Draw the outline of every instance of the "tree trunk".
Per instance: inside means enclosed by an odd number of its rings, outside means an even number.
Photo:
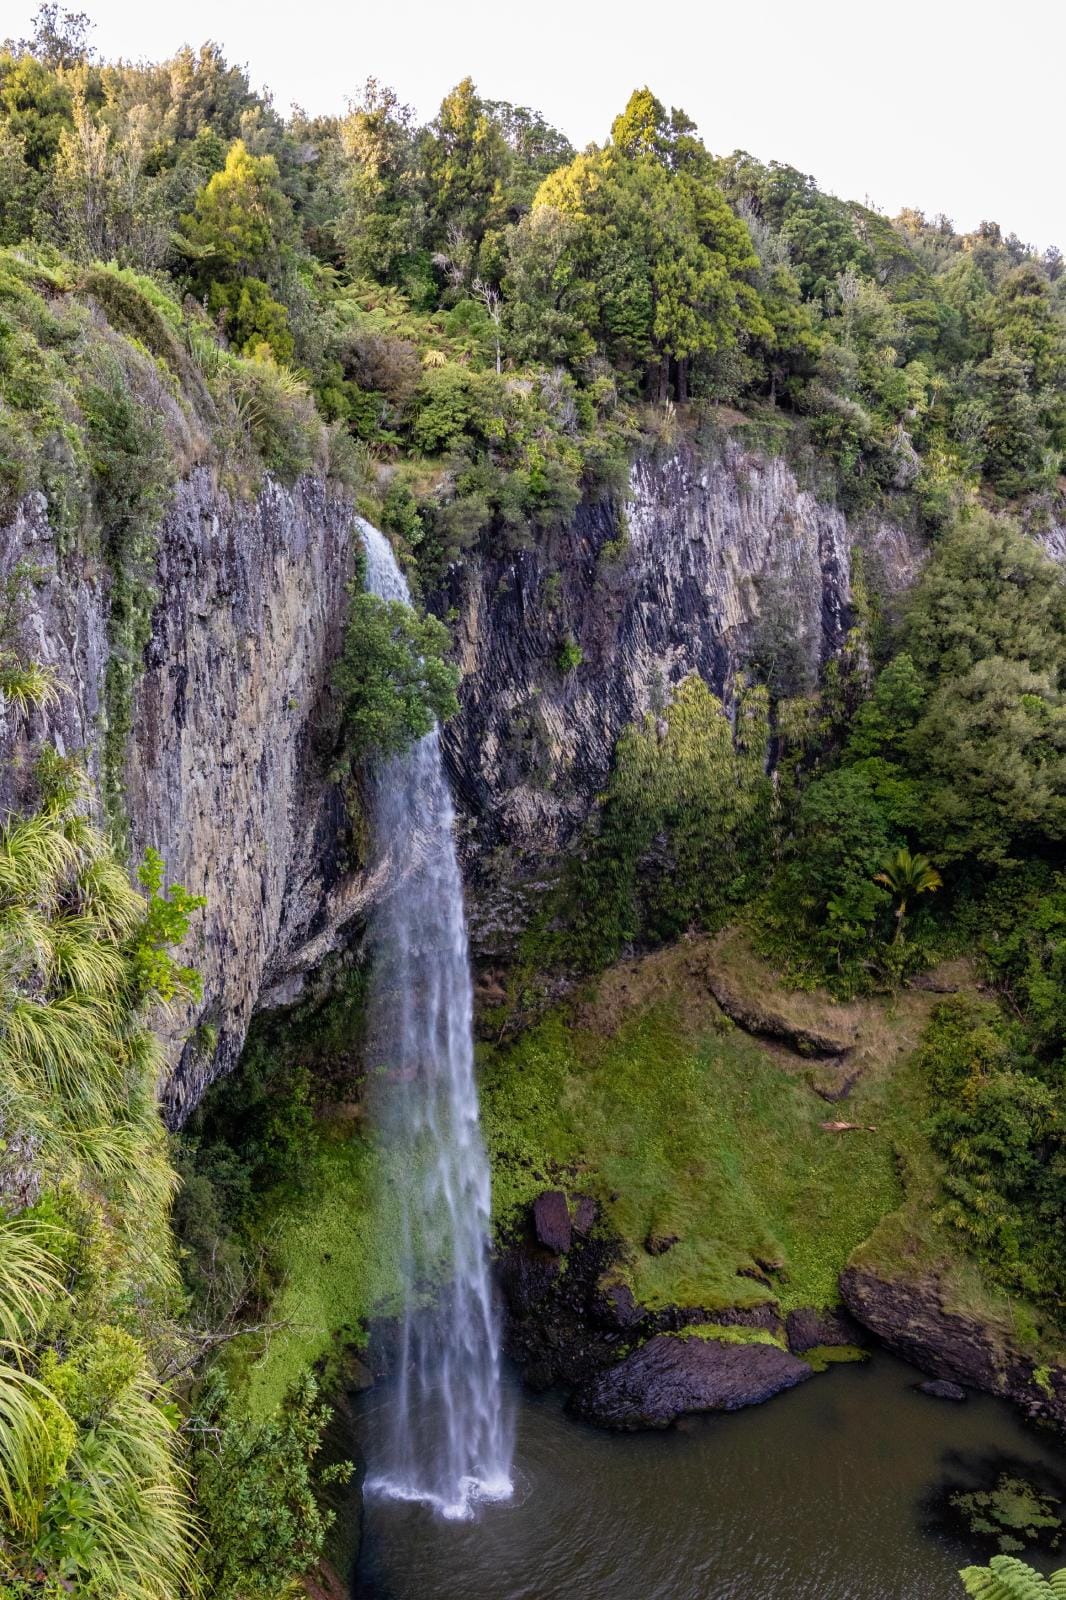
[[[655,397],[658,404],[664,404],[669,397],[669,357],[664,357],[658,362],[654,380],[655,386]]]

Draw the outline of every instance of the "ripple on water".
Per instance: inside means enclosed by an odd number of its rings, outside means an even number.
[[[957,1567],[978,1555],[927,1524],[928,1496],[960,1452],[1005,1453],[1062,1472],[1063,1455],[1047,1438],[1025,1429],[1007,1406],[978,1396],[955,1406],[916,1393],[917,1372],[884,1355],[863,1367],[838,1368],[755,1410],[730,1416],[689,1419],[669,1433],[614,1436],[572,1422],[556,1398],[515,1395],[517,1434],[513,1496],[504,1504],[478,1506],[474,1518],[448,1522],[423,1506],[373,1499],[367,1503],[357,1600],[783,1600],[962,1600]],[[388,1403],[378,1391],[361,1422],[370,1444]]]

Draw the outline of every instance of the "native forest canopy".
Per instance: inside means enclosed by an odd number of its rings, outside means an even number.
[[[638,86],[599,142],[579,151],[540,115],[464,78],[423,125],[395,88],[369,76],[341,114],[279,109],[210,42],[158,63],[102,60],[88,18],[47,2],[0,65],[0,1596],[144,1600],[344,1595],[359,1558],[359,1393],[388,1394],[397,1369],[404,1163],[373,1118],[374,1029],[419,998],[373,977],[375,908],[452,820],[382,841],[382,783],[439,729],[470,934],[480,1127],[492,1180],[491,1256],[508,1369],[588,1423],[628,1431],[754,1403],[813,1377],[812,1396],[896,1355],[920,1381],[1020,1408],[1045,1453],[1066,1427],[1066,279],[1059,248],[1034,249],[997,220],[961,233],[946,215],[882,212],[826,192],[785,159],[759,160]],[[832,1595],[1061,1596],[1066,1487],[1014,1464],[951,1492],[934,1587],[832,1589]],[[385,534],[401,579],[370,582],[366,523]],[[417,1293],[431,1302],[448,1271],[427,1245]]]

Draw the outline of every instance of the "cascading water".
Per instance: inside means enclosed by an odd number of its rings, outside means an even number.
[[[472,993],[461,878],[453,838],[454,815],[436,727],[407,752],[382,762],[372,780],[372,824],[378,856],[388,859],[388,889],[372,918],[373,968],[370,1034],[378,1115],[390,1190],[388,1202],[400,1218],[404,1310],[397,1390],[384,1436],[377,1441],[365,1490],[385,1496],[428,1502],[447,1517],[469,1517],[477,1501],[510,1496],[511,1432],[501,1396],[499,1333],[492,1302],[489,1267],[490,1173],[480,1130],[472,1044]],[[359,521],[366,549],[366,587],[381,598],[409,602],[409,592],[386,538],[369,523]]]

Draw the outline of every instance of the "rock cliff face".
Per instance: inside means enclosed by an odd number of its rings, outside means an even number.
[[[618,735],[629,721],[664,704],[672,685],[696,670],[725,698],[755,651],[785,651],[797,682],[812,683],[851,625],[851,546],[862,543],[871,582],[891,594],[910,583],[918,560],[901,531],[887,524],[851,529],[841,514],[800,489],[785,463],[760,459],[727,440],[714,460],[683,448],[666,460],[637,463],[623,517],[607,505],[582,505],[570,526],[538,549],[469,561],[455,573],[443,603],[456,607],[463,682],[460,714],[446,731],[447,752],[459,805],[475,947],[487,954],[505,946],[525,917],[529,887],[551,874],[604,786]],[[350,507],[310,478],[288,491],[269,481],[253,503],[233,503],[205,468],[181,483],[160,529],[152,635],[135,697],[125,785],[133,857],[151,844],[164,856],[168,879],[209,897],[187,954],[204,976],[204,1002],[163,1020],[169,1039],[168,1117],[179,1122],[210,1082],[235,1064],[254,1010],[287,1002],[373,896],[374,882],[344,867],[337,844],[344,818],[340,793],[326,781],[316,740],[328,703],[330,667],[340,642],[355,536]],[[59,705],[25,727],[0,705],[0,755],[24,756],[46,732],[68,752],[84,752],[93,779],[100,779],[108,641],[109,581],[101,564],[59,554],[40,498],[31,498],[0,536],[0,580],[21,560],[38,569],[20,641],[28,654],[53,666],[64,689]],[[0,806],[19,802],[19,759],[1,781]],[[560,652],[568,644],[581,652],[580,664],[566,671]]]
[[[920,558],[900,529],[884,522],[854,529],[840,512],[801,489],[786,463],[749,454],[733,441],[724,441],[717,459],[702,459],[685,446],[664,461],[638,461],[622,518],[611,505],[582,505],[570,527],[539,548],[466,566],[446,598],[460,612],[461,712],[446,728],[447,751],[466,832],[463,843],[473,944],[484,955],[503,949],[525,920],[528,890],[550,876],[605,783],[617,737],[628,723],[663,706],[672,686],[696,671],[728,702],[733,684],[755,655],[785,657],[797,687],[811,686],[851,625],[851,551],[862,545],[869,582],[890,596],[909,585]],[[580,663],[568,670],[562,652],[567,644],[580,650]]]
[[[315,742],[343,622],[354,540],[350,507],[310,479],[289,490],[268,482],[254,503],[233,503],[203,470],[180,485],[161,527],[151,639],[135,697],[125,784],[133,860],[151,844],[163,854],[168,878],[209,899],[197,920],[188,956],[204,977],[203,1003],[162,1018],[171,1069],[165,1092],[169,1119],[179,1121],[210,1081],[236,1063],[253,1010],[291,995],[303,973],[322,959],[341,926],[359,911],[368,886],[343,872],[336,853],[344,816],[340,796],[324,778]],[[84,752],[92,777],[100,778],[109,605],[107,573],[97,564],[60,558],[40,500],[34,499],[0,535],[0,577],[21,561],[39,569],[21,630],[26,651],[54,668],[63,690],[58,705],[23,728],[12,713],[0,728],[0,748],[17,759],[9,769],[7,803],[17,800],[19,758],[45,733],[68,752]]]

